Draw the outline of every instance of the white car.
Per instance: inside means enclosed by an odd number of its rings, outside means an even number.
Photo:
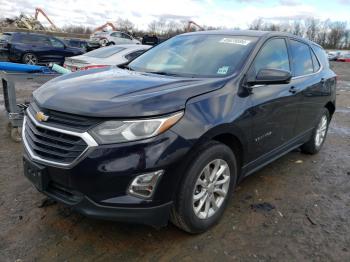
[[[82,55],[71,57],[67,57],[64,63],[64,67],[72,71],[83,70],[94,68],[104,67],[112,65],[119,65],[127,62],[135,58],[143,53],[152,46],[147,45],[127,44],[125,45],[115,45],[106,47],[102,47],[86,53]]]
[[[123,32],[116,31],[112,31],[110,32],[98,32],[91,35],[90,40],[91,43],[97,43],[101,46],[113,45],[126,44],[140,44],[142,43],[138,40],[127,34]]]

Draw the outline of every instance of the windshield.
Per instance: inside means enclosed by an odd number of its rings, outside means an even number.
[[[84,55],[89,57],[100,58],[106,58],[111,56],[125,49],[126,48],[114,46],[108,46],[110,47],[105,47],[99,48],[95,50],[85,53]]]
[[[256,37],[221,35],[216,35],[212,34],[206,35],[199,34],[197,35],[184,35],[175,37],[151,49],[131,62],[128,67],[132,70],[153,73],[199,77],[223,77],[232,74],[247,56],[257,40]]]

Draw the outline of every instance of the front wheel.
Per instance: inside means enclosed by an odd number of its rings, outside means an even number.
[[[101,46],[102,47],[103,47],[107,46],[109,42],[108,39],[104,38],[100,40],[99,43]]]
[[[38,64],[38,59],[36,55],[32,53],[27,53],[23,55],[22,62],[26,64],[33,65],[34,65]]]
[[[214,142],[209,142],[202,147],[199,152],[190,165],[186,173],[173,208],[171,214],[171,220],[176,226],[185,231],[191,233],[200,233],[207,230],[218,222],[222,215],[232,194],[237,178],[237,165],[236,158],[231,149],[222,143]]]
[[[312,136],[308,142],[301,146],[301,150],[303,153],[310,154],[315,154],[319,152],[322,147],[327,135],[329,122],[330,122],[330,116],[329,111],[325,108],[322,113],[320,118],[314,130],[313,131]]]

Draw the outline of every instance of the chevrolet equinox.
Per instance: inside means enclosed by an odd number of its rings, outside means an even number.
[[[49,81],[33,93],[33,101],[27,109],[23,126],[24,158],[24,173],[39,191],[85,215],[97,218],[158,226],[166,225],[169,220],[182,229],[191,233],[203,232],[219,221],[234,191],[235,186],[244,178],[276,159],[296,148],[307,154],[315,154],[320,150],[325,140],[329,123],[335,110],[336,75],[329,67],[325,51],[317,44],[290,34],[271,32],[247,31],[203,31],[176,36],[151,49],[128,64],[67,74]]]

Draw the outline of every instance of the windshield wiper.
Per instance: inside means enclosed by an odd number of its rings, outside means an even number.
[[[179,74],[169,72],[161,71],[151,71],[149,72],[144,72],[147,73],[156,74],[170,76],[179,76]]]

